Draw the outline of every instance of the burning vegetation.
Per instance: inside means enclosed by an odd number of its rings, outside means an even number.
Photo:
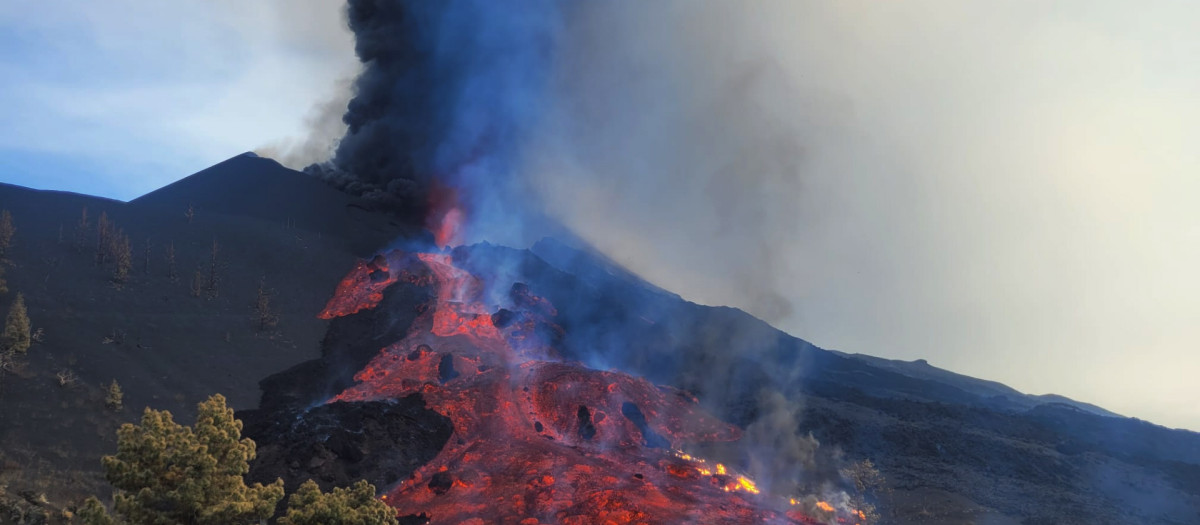
[[[469,523],[866,523],[865,515],[849,506],[810,498],[787,498],[765,494],[754,481],[722,464],[707,461],[682,452],[692,443],[737,441],[742,431],[705,412],[690,394],[618,371],[597,370],[562,360],[552,344],[563,331],[552,322],[555,307],[520,283],[486,282],[456,265],[451,251],[412,253],[393,251],[357,265],[344,279],[320,317],[329,319],[377,307],[385,288],[400,280],[433,288],[432,296],[404,337],[387,345],[354,376],[354,384],[329,399],[328,403],[379,401],[420,394],[429,408],[451,419],[454,433],[437,456],[382,497],[402,515],[424,515],[434,524]]]

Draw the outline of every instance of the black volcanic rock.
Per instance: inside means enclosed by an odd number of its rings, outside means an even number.
[[[416,469],[435,457],[450,436],[452,429],[449,419],[425,408],[420,396],[411,396],[396,400],[356,403],[335,402],[305,410],[293,408],[270,412],[259,410],[242,411],[237,414],[244,422],[243,434],[257,442],[257,457],[252,463],[248,479],[268,483],[281,476],[289,493],[307,479],[314,479],[323,490],[350,485],[360,479],[365,479],[381,491],[404,479]]]
[[[259,405],[260,409],[271,410],[304,408],[323,402],[353,384],[353,376],[378,354],[383,346],[401,339],[419,314],[421,306],[433,296],[430,288],[415,285],[406,281],[399,281],[386,289],[380,305],[373,309],[333,319],[321,344],[321,357],[264,378],[260,383],[262,398]]]

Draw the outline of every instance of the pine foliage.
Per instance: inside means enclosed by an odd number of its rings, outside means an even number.
[[[309,480],[288,498],[288,507],[286,515],[279,520],[279,525],[394,525],[398,523],[395,510],[375,498],[375,487],[363,479],[348,488],[335,488],[329,493],[323,493],[314,481]]]
[[[177,424],[169,411],[145,410],[140,425],[124,424],[118,432],[118,453],[102,458],[107,480],[118,490],[114,504],[115,513],[130,523],[164,525],[176,524],[219,525],[251,524],[269,518],[283,495],[282,479],[264,487],[260,482],[248,487],[242,479],[249,469],[248,462],[256,456],[253,440],[241,438],[242,423],[235,418],[224,397],[218,394],[199,404],[197,422],[191,428]]]

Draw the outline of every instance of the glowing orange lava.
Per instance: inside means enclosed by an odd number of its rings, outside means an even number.
[[[383,497],[401,515],[428,515],[432,524],[755,523],[819,523],[793,509],[769,509],[752,480],[676,451],[686,443],[738,440],[740,430],[706,413],[689,394],[620,372],[594,370],[558,359],[553,349],[533,334],[532,325],[549,325],[555,308],[520,284],[511,287],[508,320],[499,326],[491,313],[501,306],[483,304],[484,283],[456,265],[449,254],[421,253],[406,258],[395,252],[384,257],[396,279],[433,284],[436,296],[402,339],[387,346],[354,378],[356,382],[329,402],[391,399],[419,392],[429,407],[451,419],[454,432],[439,455]],[[381,278],[370,279],[367,264],[358,265],[344,281],[322,315],[336,316],[378,306]]]
[[[368,261],[358,261],[355,266],[339,284],[333,296],[318,317],[322,319],[329,319],[353,314],[377,306],[382,299],[384,290],[396,282],[399,272],[391,272],[390,269],[402,254],[398,252],[392,252],[387,255],[379,255]]]

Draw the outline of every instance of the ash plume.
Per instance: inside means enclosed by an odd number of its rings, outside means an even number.
[[[471,189],[463,204],[479,213],[512,212],[505,203],[520,198],[513,193],[519,186],[514,176],[523,142],[542,107],[547,76],[561,20],[559,3],[543,0],[504,3],[475,0],[445,2],[349,0],[346,11],[348,24],[356,39],[355,51],[363,65],[342,121],[348,126],[329,162],[313,165],[308,170],[347,190],[372,197],[409,210],[423,212],[434,185]]]
[[[793,78],[760,52],[762,42],[745,38],[753,30],[734,5],[678,2],[563,3],[538,0],[504,3],[470,0],[439,2],[350,0],[345,13],[363,68],[343,117],[346,129],[329,161],[310,165],[307,170],[346,190],[422,217],[437,185],[456,188],[468,211],[472,239],[525,245],[547,233],[546,223],[560,224],[632,269],[674,276],[667,288],[686,281],[685,294],[700,299],[729,298],[772,323],[792,316],[794,309],[777,285],[798,270],[776,248],[797,219],[793,205],[798,194],[805,139],[829,118],[827,108],[802,115],[783,113],[772,102],[793,93]],[[726,276],[718,283],[700,278],[713,273]]]
[[[733,4],[674,2],[554,2],[537,0],[503,3],[475,0],[444,2],[349,0],[347,18],[363,68],[343,119],[347,129],[330,161],[307,169],[340,186],[422,216],[443,187],[455,188],[467,214],[469,241],[485,240],[518,246],[544,234],[547,223],[559,224],[635,271],[669,269],[694,286],[679,290],[690,297],[733,297],[759,317],[774,323],[793,314],[792,304],[778,290],[796,269],[777,247],[803,215],[795,208],[811,145],[834,129],[841,110],[827,98],[810,94],[783,108],[773,103],[798,93],[797,78],[763,54],[752,23]],[[812,463],[817,442],[798,432],[800,409],[765,394],[756,401],[761,419],[747,428],[751,455],[739,461],[756,472],[762,484],[788,490]],[[717,400],[743,395],[748,385],[714,374],[692,379],[692,384]],[[695,350],[718,362],[740,348],[719,345]],[[723,274],[719,283],[696,278]]]

